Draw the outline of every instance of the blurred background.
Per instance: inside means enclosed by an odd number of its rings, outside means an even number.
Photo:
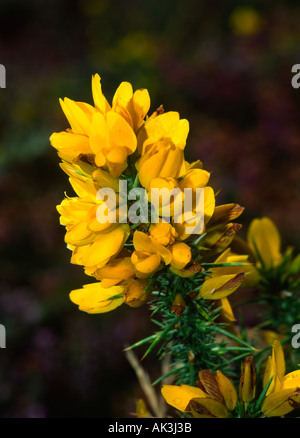
[[[0,350],[0,417],[125,417],[135,410],[135,402],[142,394],[133,372],[122,351],[124,345],[150,335],[153,327],[148,320],[149,308],[132,309],[123,306],[110,314],[86,315],[69,301],[69,292],[88,282],[80,267],[70,264],[70,253],[64,245],[64,231],[55,208],[70,190],[67,178],[58,166],[59,160],[48,140],[52,132],[66,129],[68,125],[59,105],[59,96],[92,103],[91,75],[100,73],[104,93],[110,101],[120,81],[127,80],[136,88],[148,88],[151,98],[151,113],[162,103],[166,111],[173,110],[191,122],[186,153],[189,160],[201,159],[206,170],[212,171],[211,183],[216,191],[220,189],[217,203],[236,202],[246,207],[241,220],[243,237],[252,218],[268,216],[274,220],[281,232],[284,246],[300,247],[300,91],[291,86],[292,66],[300,62],[300,8],[292,1],[263,2],[257,1],[151,0],[52,0],[46,3],[35,0],[0,0],[0,63],[6,67],[7,80],[6,89],[0,89],[0,322],[6,326],[8,348]],[[153,379],[160,375],[154,355],[143,363]]]

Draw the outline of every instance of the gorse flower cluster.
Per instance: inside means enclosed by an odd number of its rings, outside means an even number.
[[[186,415],[198,417],[266,417],[287,415],[300,405],[300,370],[293,371],[299,362],[296,353],[287,348],[291,340],[291,326],[300,322],[300,256],[292,257],[292,248],[282,252],[280,235],[274,223],[268,218],[254,219],[250,225],[246,242],[237,236],[242,224],[234,222],[245,209],[238,204],[217,205],[215,191],[209,184],[210,174],[199,161],[188,163],[184,157],[190,123],[174,111],[165,112],[162,106],[150,114],[150,96],[146,89],[134,90],[129,82],[121,82],[110,104],[102,92],[100,78],[97,73],[92,79],[93,105],[68,99],[59,101],[70,126],[65,131],[52,134],[50,140],[61,160],[60,166],[67,175],[75,196],[66,196],[57,208],[61,224],[66,228],[65,241],[72,253],[71,263],[80,265],[92,280],[81,288],[71,291],[70,298],[82,311],[95,314],[111,311],[124,304],[136,308],[147,302],[151,311],[151,321],[159,328],[152,335],[135,343],[130,349],[150,344],[143,357],[158,346],[158,359],[168,358],[169,368],[153,383],[157,384],[171,377],[175,385],[163,385],[162,393],[167,403]],[[241,315],[238,320],[229,299],[236,290],[241,297],[244,288],[252,290],[261,322],[256,327],[265,343],[263,348],[250,338]],[[138,415],[148,410],[141,401]],[[288,355],[285,363],[281,341]],[[272,356],[266,357],[273,343]]]
[[[201,269],[199,262],[209,252],[210,257],[221,252],[233,239],[241,225],[231,223],[244,209],[238,205],[232,204],[216,207],[214,190],[208,185],[210,173],[203,169],[200,161],[189,163],[185,160],[184,152],[190,124],[176,112],[164,112],[162,106],[149,117],[150,99],[146,89],[133,91],[131,84],[124,82],[117,89],[110,105],[102,92],[99,74],[92,77],[92,91],[94,106],[66,98],[59,101],[71,128],[52,135],[50,140],[62,160],[61,167],[68,174],[70,183],[76,193],[77,197],[66,197],[58,208],[61,223],[66,227],[65,241],[72,252],[71,262],[83,266],[86,274],[95,278],[97,282],[88,284],[81,289],[72,291],[71,299],[80,309],[90,313],[100,313],[109,311],[125,303],[133,307],[143,304],[151,292],[151,283],[149,279],[156,273],[167,269],[178,276],[187,277],[197,274]],[[104,200],[97,195],[100,188],[109,188],[115,191],[117,200],[116,215],[120,216],[121,206],[119,188],[119,181],[126,181],[129,189],[142,187],[146,194],[146,202],[152,204],[151,189],[165,189],[176,195],[160,202],[156,222],[131,222],[130,218],[126,221],[98,221],[97,211]],[[206,281],[201,291],[202,296],[209,299],[225,298],[240,285],[244,275],[224,269],[221,273],[214,272],[212,278]],[[203,227],[197,235],[188,233],[192,218],[195,222],[196,196],[192,197],[192,213],[187,219],[185,214],[175,216],[178,203],[185,207],[186,196],[185,189],[190,189],[194,195],[197,189],[203,189]],[[169,208],[169,221],[164,220],[163,207]],[[126,206],[132,205],[132,199],[126,199]]]

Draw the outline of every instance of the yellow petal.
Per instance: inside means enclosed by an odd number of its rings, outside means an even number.
[[[118,282],[130,279],[132,277],[135,275],[134,267],[129,257],[121,257],[110,261],[110,262],[101,268],[96,271],[95,275],[97,279],[102,280],[102,284],[109,279]]]
[[[102,92],[101,81],[99,74],[95,74],[92,78],[92,93],[95,107],[96,107],[98,111],[102,112],[104,114],[111,109],[110,106],[107,101]]]
[[[206,186],[208,182],[210,177],[210,173],[202,169],[192,169],[187,172],[187,173],[179,183],[179,186],[182,191],[186,188],[191,188],[193,189],[198,188],[202,188]]]
[[[148,154],[143,155],[137,164],[139,172],[139,178],[141,185],[148,190],[150,186],[151,182],[154,178],[179,178],[184,170],[182,167],[184,163],[184,155],[182,150],[174,145],[169,139],[164,139],[156,142],[155,148],[151,148]]]
[[[133,99],[134,117],[133,115],[134,121],[134,129],[137,130],[139,129],[142,123],[150,108],[150,97],[147,89],[139,89],[134,92]]]
[[[65,237],[65,241],[67,244],[79,246],[84,245],[91,243],[92,240],[94,236],[93,232],[87,228],[87,224],[83,222],[76,223],[78,224],[73,225],[69,228],[70,227],[67,227],[67,231]]]
[[[192,256],[191,249],[188,245],[182,242],[180,242],[172,245],[170,248],[172,255],[172,257],[171,266],[179,270],[183,269],[191,260]]]
[[[280,236],[276,227],[274,223],[267,217],[263,217],[262,219],[254,219],[251,223],[249,228],[247,237],[249,246],[255,255],[258,251],[266,267],[277,266],[280,262],[282,258],[280,251]]]
[[[196,418],[227,418],[229,414],[228,410],[225,405],[221,402],[217,400],[208,397],[206,398],[193,398],[190,403],[192,415]]]
[[[214,278],[210,278],[206,280],[200,288],[200,296],[206,299],[221,299],[231,294],[236,290],[237,290],[241,283],[244,277],[244,273],[224,275]]]
[[[132,279],[126,285],[123,293],[124,301],[127,304],[131,307],[139,307],[144,304],[148,297],[151,291],[149,288],[147,291],[147,281],[143,280]]]
[[[242,365],[242,369],[240,381],[239,386],[239,394],[240,398],[243,402],[248,403],[254,399],[256,390],[256,370],[254,361],[252,356],[247,356]]]
[[[197,397],[199,398],[206,397],[206,394],[201,390],[199,388],[186,385],[179,386],[171,385],[163,385],[161,392],[167,403],[182,412],[185,411],[191,399]]]
[[[296,370],[294,371],[289,373],[283,377],[281,381],[282,389],[295,388],[300,388],[300,370]]]
[[[155,239],[139,231],[135,231],[133,238],[133,245],[137,251],[145,251],[152,254],[159,254],[164,261],[166,265],[170,264],[172,259],[172,255],[169,249],[165,247],[161,244]]]
[[[160,243],[165,246],[174,243],[176,235],[177,234],[174,227],[169,223],[165,223],[161,222],[163,223],[155,223],[150,225],[149,231],[150,235]]]
[[[108,260],[117,255],[122,248],[130,233],[129,227],[126,223],[122,225],[118,225],[113,229],[103,233],[99,234],[98,240],[88,246],[87,250],[80,253],[76,259],[77,263],[81,264],[85,266],[92,266],[97,265],[100,267],[104,266]]]
[[[218,206],[216,206],[212,217],[210,221],[210,226],[211,224],[222,223],[230,222],[232,221],[241,215],[244,210],[244,207],[242,207],[238,204],[234,204],[232,203],[230,204],[226,204]]]
[[[93,152],[96,154],[103,149],[110,149],[110,135],[108,125],[105,116],[101,113],[98,112],[93,115],[91,126],[90,139],[90,146]],[[105,161],[104,164],[100,163],[98,165],[105,165]]]
[[[97,188],[112,188],[117,194],[119,191],[119,180],[116,178],[112,177],[112,176],[108,171],[101,169],[97,169],[92,173],[93,180]]]
[[[276,373],[280,379],[284,376],[286,368],[285,363],[285,361],[283,349],[280,342],[276,339],[275,339],[273,343],[273,346],[272,355],[274,359],[276,366]]]
[[[110,140],[113,147],[123,147],[126,149],[128,154],[130,154],[134,152],[136,148],[137,144],[137,139],[132,129],[128,123],[118,114],[112,111],[109,111],[106,116],[106,118],[110,133]]]
[[[143,259],[141,259],[135,263],[134,264],[137,274],[138,278],[147,278],[155,272],[160,268],[161,260],[161,258],[159,254],[153,254],[146,257]],[[131,260],[134,260],[133,256]]]
[[[76,102],[68,98],[63,99],[65,100],[60,99],[60,103],[63,110],[69,122],[73,132],[77,134],[89,135],[91,126],[92,117],[96,113],[96,109],[90,105],[86,103],[82,102]]]
[[[81,289],[74,290],[70,293],[70,297],[71,301],[79,306],[79,310],[85,311],[88,313],[102,313],[110,311],[121,305],[123,302],[123,297],[114,299],[109,299],[123,292],[124,286],[115,286],[109,289],[106,289],[101,286],[101,282],[86,285]]]
[[[92,153],[89,143],[89,139],[86,135],[75,134],[71,132],[63,131],[65,132],[53,133],[50,138],[51,145],[58,151],[60,157],[66,160],[72,161],[76,157],[81,154],[88,154]]]
[[[236,321],[236,319],[233,313],[232,308],[228,299],[226,298],[222,298],[221,301],[222,311],[223,315],[227,320],[232,322]]]
[[[227,409],[230,411],[234,410],[238,400],[237,393],[233,384],[232,383],[221,371],[217,370],[217,380],[220,391],[222,393]]]
[[[286,389],[280,390],[271,394],[267,396],[262,406],[262,411],[265,416],[270,417],[279,417],[287,414],[296,408],[300,406],[300,392],[299,388],[293,388],[291,389]]]
[[[179,124],[180,118],[178,112],[174,112],[170,111],[170,112],[163,113],[154,118],[149,120],[144,126],[138,135],[139,139],[139,149],[141,153],[144,153],[144,149],[145,147],[144,143],[145,141],[153,143],[155,143],[163,138],[170,138],[173,142],[176,145],[182,149],[184,149],[185,144],[189,129],[187,120],[182,123],[184,124]]]

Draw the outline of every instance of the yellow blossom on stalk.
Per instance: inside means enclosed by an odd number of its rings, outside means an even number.
[[[278,266],[282,259],[282,255],[280,251],[281,241],[280,235],[274,223],[268,217],[264,217],[260,219],[254,219],[251,223],[248,232],[247,236],[248,244],[251,250],[255,255],[257,259],[257,266],[269,268]]]
[[[146,300],[150,291],[146,289],[147,283],[141,280],[131,279],[126,284],[108,287],[103,287],[102,283],[100,282],[88,284],[84,286],[80,289],[74,290],[70,293],[70,297],[71,301],[79,306],[79,310],[92,314],[97,313],[104,313],[113,310],[121,305],[125,303],[131,307],[140,307]]]
[[[178,178],[182,176],[186,173],[186,167],[184,157],[184,149],[189,129],[188,121],[184,119],[180,120],[178,112],[169,112],[161,114],[145,123],[138,135],[138,146],[141,157],[136,164],[139,175],[139,179],[142,186],[148,189],[152,180],[157,177],[164,178],[172,177],[173,178]]]
[[[185,221],[185,214],[180,215],[182,216],[177,216],[176,221],[174,224],[175,229],[178,234],[178,240],[185,241],[190,235],[190,228],[195,226],[195,222],[196,212],[194,208],[191,212],[191,218]],[[203,201],[204,217],[204,228],[212,217],[215,207],[215,197],[214,192],[212,188],[207,186],[203,188],[203,193],[204,197]],[[202,231],[202,234],[205,230],[205,227]],[[188,211],[184,213],[189,213]]]
[[[172,256],[171,266],[177,270],[181,270],[186,267],[187,264],[191,261],[192,257],[191,248],[186,244],[182,242],[180,242],[173,244],[170,248],[170,249]]]
[[[66,197],[57,208],[61,224],[66,228],[65,241],[72,253],[71,262],[83,266],[85,273],[100,282],[88,285],[71,293],[71,299],[83,310],[91,313],[111,310],[124,302],[134,308],[144,303],[151,292],[146,280],[159,270],[186,278],[196,275],[204,270],[198,261],[202,256],[201,249],[210,250],[210,256],[225,249],[239,229],[239,225],[231,222],[242,212],[242,207],[232,204],[216,207],[214,190],[208,186],[210,173],[203,169],[200,160],[189,164],[185,159],[184,152],[190,124],[175,111],[165,112],[161,106],[149,117],[150,99],[148,91],[144,89],[134,91],[130,82],[121,82],[110,104],[102,92],[100,77],[96,74],[92,78],[92,89],[93,105],[68,99],[59,99],[62,109],[70,125],[66,131],[53,133],[50,140],[62,160],[61,166],[77,196]],[[213,274],[201,287],[200,296],[210,299],[221,299],[229,316],[231,307],[225,298],[239,286],[243,275],[239,270]],[[144,191],[139,197],[150,209],[145,215],[146,223],[142,220],[142,212],[135,222],[133,212],[142,211],[144,207],[131,204],[136,192],[124,195],[124,186],[130,190]],[[152,189],[165,190],[172,195],[165,198],[158,194],[159,203],[157,207]],[[197,261],[192,258],[192,248],[196,250],[195,240],[200,236],[201,240]],[[194,231],[199,213],[198,206],[203,219],[201,227]],[[113,208],[109,207],[105,198],[112,191]],[[116,299],[115,288],[120,288]]]
[[[177,235],[175,228],[169,223],[165,222],[161,222],[159,223],[155,223],[150,225],[149,230],[150,235],[163,245],[166,246],[175,242]]]
[[[80,310],[93,314],[96,313],[104,313],[112,310],[120,306],[123,302],[123,296],[118,296],[124,292],[124,286],[115,286],[108,289],[107,288],[103,288],[100,282],[88,284],[81,289],[74,290],[70,293],[70,297],[71,301],[78,305]]]
[[[95,164],[99,167],[104,167],[106,166],[113,176],[117,177],[127,168],[127,157],[135,151],[137,144],[136,137],[133,130],[124,118],[114,111],[109,111],[104,115],[98,112],[93,115],[90,134],[90,146],[95,156]]]
[[[177,386],[173,385],[164,385],[162,388],[162,394],[168,404],[183,412],[189,412],[196,418],[225,418],[231,415],[229,413],[235,409],[237,402],[237,393],[231,382],[219,369],[215,375],[211,370],[203,370],[199,372],[199,381],[197,381],[198,388],[186,385]]]
[[[206,279],[200,288],[200,296],[207,299],[223,299],[238,289],[244,280],[246,272],[251,272],[251,264],[247,263],[247,256],[243,256],[235,255],[230,252],[230,247],[216,259],[215,263],[245,263],[245,266],[229,266],[212,268],[210,277]],[[228,307],[230,305],[226,302]]]
[[[268,357],[263,382],[264,388],[272,377],[272,381],[267,391],[266,396],[261,409],[263,414],[268,417],[281,416],[285,415],[289,413],[300,406],[300,369],[289,373],[285,374],[286,369],[284,355],[282,347],[279,341],[275,340],[272,347],[272,355]]]
[[[138,278],[147,278],[155,272],[163,267],[164,264],[169,265],[172,259],[172,255],[169,249],[164,246],[158,241],[151,236],[139,231],[135,231],[133,238],[133,243],[135,250],[132,254],[131,259],[133,264]]]
[[[127,157],[135,151],[137,146],[137,139],[135,133],[141,126],[150,106],[150,98],[147,90],[137,90],[134,94],[130,83],[124,82],[118,88],[113,99],[112,108],[102,92],[99,74],[92,77],[92,90],[94,106],[81,102],[77,102],[67,98],[59,100],[63,111],[70,124],[71,128],[59,133],[53,133],[50,139],[52,146],[57,149],[59,156],[64,160],[70,162],[86,161],[95,166],[107,168],[114,176],[119,176],[127,166]]]
[[[112,107],[113,111],[120,114],[125,119],[136,133],[144,122],[144,120],[150,108],[150,97],[148,91],[145,89],[136,90],[134,93],[132,86],[129,82],[122,82],[118,88],[113,98]],[[97,89],[98,80],[94,79],[95,84]]]

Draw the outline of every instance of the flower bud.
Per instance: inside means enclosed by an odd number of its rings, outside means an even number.
[[[176,313],[174,314],[178,317],[180,317],[184,311],[186,307],[186,304],[181,294],[178,293],[175,297],[175,298],[171,307],[171,313]]]
[[[241,375],[239,389],[239,395],[241,400],[247,403],[252,401],[255,397],[256,383],[256,370],[254,361],[252,356],[247,356],[242,366],[242,370]]]

